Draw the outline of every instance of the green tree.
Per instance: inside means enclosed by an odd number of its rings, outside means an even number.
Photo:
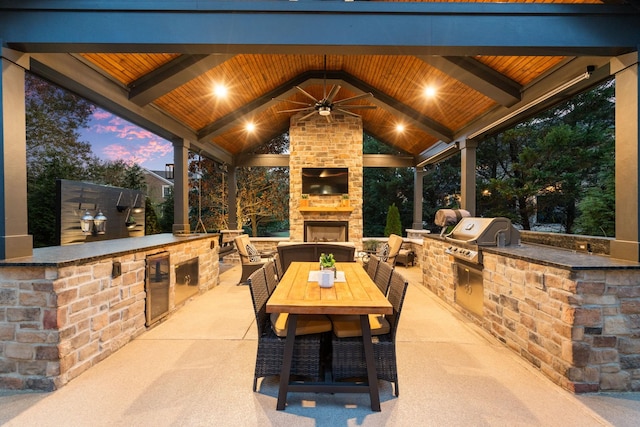
[[[413,208],[414,168],[384,168],[363,168],[363,235],[367,237],[383,236],[385,227],[387,211],[385,207],[395,204],[399,211],[402,224],[411,224],[413,217]],[[377,140],[369,135],[364,134],[363,150],[364,154],[400,154],[397,150]]]
[[[73,171],[82,170],[86,171],[100,161],[93,155],[90,143],[80,140],[79,130],[88,126],[89,119],[95,107],[87,101],[46,81],[40,79],[26,72],[25,80],[26,124],[27,166],[33,177],[39,175],[46,166],[47,162],[52,158],[65,159],[66,164],[73,167]]]
[[[440,231],[440,227],[434,225],[433,222],[437,210],[451,208],[455,209],[460,208],[460,188],[461,182],[460,171],[461,155],[455,155],[448,159],[438,163],[429,166],[423,178],[423,217],[427,223],[426,228],[432,231]]]
[[[392,204],[388,209],[386,224],[384,234],[387,237],[393,234],[397,235],[402,236],[402,224],[401,224],[399,211],[396,205]]]
[[[99,161],[92,153],[90,143],[80,141],[79,129],[86,127],[94,107],[86,101],[49,83],[35,77],[27,72],[25,81],[26,109],[27,189],[27,197],[29,232],[33,237],[35,247],[49,246],[58,244],[55,237],[56,199],[56,179],[85,180],[92,180],[92,172]]]
[[[159,219],[159,223],[161,231],[164,232],[169,233],[173,232],[174,216],[174,197],[173,188],[170,188],[166,197],[164,201],[160,204],[159,208],[161,215]]]
[[[613,87],[610,81],[578,96],[482,143],[478,152],[478,186],[479,190],[478,214],[486,216],[507,216],[521,224],[524,229],[531,229],[530,220],[539,208],[534,202],[544,200],[554,208],[567,233],[571,233],[579,212],[576,207],[593,186],[612,191],[611,187],[602,185],[602,159],[612,154],[613,136]]]
[[[145,201],[145,235],[150,235],[155,234],[162,233],[162,231],[157,215],[150,198],[146,196]]]

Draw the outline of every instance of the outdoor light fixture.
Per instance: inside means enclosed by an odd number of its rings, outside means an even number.
[[[84,234],[91,234],[93,230],[94,218],[90,213],[88,210],[87,210],[80,220],[80,225],[81,229]]]
[[[418,168],[426,166],[430,164],[437,163],[446,159],[456,154],[459,150],[459,142],[455,142],[441,151],[437,153],[423,161],[417,164]]]
[[[536,99],[519,108],[477,131],[469,135],[467,139],[472,139],[488,131],[535,106],[549,99],[565,90],[582,81],[590,78],[595,70],[595,66],[588,66],[585,73],[579,75],[573,79],[553,89]]]
[[[93,222],[94,230],[95,234],[101,234],[99,235],[105,234],[106,228],[106,223],[107,219],[105,215],[103,214],[101,210],[99,210],[97,215],[93,218]]]
[[[105,234],[107,218],[100,209],[94,217],[87,209],[84,214],[80,220],[80,227],[83,234]]]
[[[174,164],[166,164],[165,167],[165,178],[170,180],[174,179]]]

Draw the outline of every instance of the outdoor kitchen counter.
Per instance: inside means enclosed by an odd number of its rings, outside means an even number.
[[[507,257],[568,270],[640,270],[640,263],[617,259],[602,255],[598,255],[547,246],[546,245],[526,244],[508,246],[503,248],[493,247],[482,247],[483,253],[490,253]]]
[[[454,307],[559,386],[572,392],[635,391],[640,389],[637,379],[640,359],[640,263],[527,242],[520,245],[502,247],[480,246],[481,264],[473,265],[447,253],[450,243],[440,236],[426,235],[423,241],[423,285],[446,303]]]
[[[481,246],[482,252],[505,256],[506,257],[554,267],[567,270],[640,270],[640,263],[612,258],[605,255],[599,255],[559,248],[547,245],[543,245],[528,243],[523,243],[519,245],[508,246],[501,248],[494,246]],[[424,235],[424,239],[431,239],[439,241],[446,244],[448,240],[437,234]]]
[[[62,386],[119,349],[154,325],[184,306],[189,307],[185,302],[202,294],[219,284],[218,233],[181,235],[161,234],[34,249],[31,256],[0,261],[0,311],[3,315],[0,353],[0,389],[51,391]]]
[[[32,256],[16,258],[5,260],[0,260],[0,269],[4,266],[53,266],[60,267],[118,256],[180,244],[205,238],[217,237],[219,234],[193,234],[178,236],[169,233],[153,235],[91,242],[82,244],[37,248],[33,250]]]

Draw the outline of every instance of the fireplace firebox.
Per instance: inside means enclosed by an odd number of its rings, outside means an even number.
[[[304,242],[348,242],[348,231],[349,225],[348,221],[304,221]]]

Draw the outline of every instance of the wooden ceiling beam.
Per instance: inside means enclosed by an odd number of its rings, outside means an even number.
[[[522,86],[500,73],[471,57],[457,56],[428,56],[420,55],[418,58],[444,73],[492,99],[501,105],[508,107],[520,101]]]
[[[178,87],[203,74],[235,56],[231,54],[200,54],[196,55],[182,55],[142,77],[129,85],[129,99],[136,104],[142,106],[150,103],[154,100],[170,92]]]
[[[397,100],[351,75],[341,71],[327,71],[317,70],[303,73],[229,114],[202,129],[198,133],[198,139],[211,139],[235,126],[237,121],[249,114],[254,114],[269,108],[279,101],[272,99],[278,97],[289,96],[295,92],[294,87],[306,84],[323,83],[326,77],[327,83],[340,83],[350,90],[360,94],[370,92],[375,96],[366,101],[390,111],[394,114],[401,117],[421,130],[447,142],[451,141],[453,132],[441,124],[423,115]]]
[[[365,93],[370,92],[375,96],[367,101],[389,111],[395,115],[401,117],[419,129],[436,137],[446,142],[452,141],[453,135],[453,131],[440,123],[422,114],[376,88],[357,78],[347,73],[340,71],[327,71],[326,75],[328,79],[340,80],[345,83],[346,88],[356,92]]]

